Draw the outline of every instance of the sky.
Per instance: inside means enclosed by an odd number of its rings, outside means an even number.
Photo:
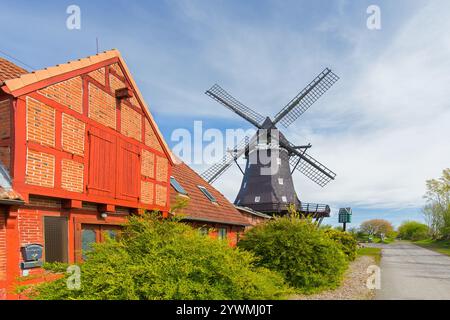
[[[169,146],[174,147],[173,132],[180,128],[193,131],[194,121],[202,121],[203,129],[212,128],[222,130],[252,127],[244,120],[206,96],[203,92],[217,82],[239,100],[263,115],[273,116],[327,66],[341,78],[324,96],[283,133],[295,144],[313,144],[310,154],[337,173],[337,179],[322,189],[299,173],[294,174],[295,187],[301,201],[329,204],[335,214],[324,223],[336,225],[338,208],[353,207],[353,227],[366,219],[385,218],[397,225],[406,220],[423,220],[421,210],[426,179],[439,177],[443,169],[450,166],[450,42],[450,1],[443,0],[352,1],[348,0],[290,1],[251,0],[245,1],[96,1],[15,1],[1,6],[0,19],[3,26],[0,56],[8,55],[20,60],[28,70],[43,68],[96,53],[96,37],[101,51],[115,48],[121,51]],[[239,169],[233,166],[213,185],[233,202],[238,191],[241,177]],[[81,9],[81,29],[73,30],[66,28],[67,6],[75,4]],[[370,30],[366,24],[369,5],[378,5],[381,13],[381,30]],[[206,170],[207,164],[191,165],[199,172]]]

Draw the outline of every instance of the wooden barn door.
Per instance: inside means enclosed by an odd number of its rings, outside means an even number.
[[[114,198],[115,194],[116,160],[116,137],[113,135],[93,127],[89,129],[89,169],[87,191],[89,194],[101,196],[105,196]]]
[[[132,201],[139,201],[141,180],[140,149],[138,146],[119,139],[118,144],[118,149],[117,188],[117,198]]]

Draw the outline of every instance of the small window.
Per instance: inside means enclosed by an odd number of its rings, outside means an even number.
[[[282,200],[283,202],[287,202],[287,197],[286,196],[282,196]]]
[[[219,228],[218,231],[218,239],[221,240],[226,240],[227,238],[227,229],[225,228]]]
[[[170,178],[170,182],[173,188],[179,193],[183,195],[187,195],[187,193],[186,191],[179,183],[175,178],[171,176]]]
[[[282,184],[283,186],[284,182],[283,178],[278,178],[278,182],[281,186]]]
[[[199,188],[206,197],[212,202],[217,202],[217,201],[213,195],[204,187],[202,186],[198,186]]]
[[[68,229],[67,218],[63,217],[53,217],[46,216],[44,219],[44,230],[45,252],[45,262],[68,262]]]
[[[247,182],[244,182],[243,187],[245,189],[247,185]]]
[[[260,196],[256,196],[255,198],[255,202],[258,203],[260,202]]]
[[[209,229],[206,227],[203,227],[199,228],[199,233],[202,235],[207,236],[209,233]]]

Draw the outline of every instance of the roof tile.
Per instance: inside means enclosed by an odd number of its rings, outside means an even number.
[[[181,162],[172,168],[172,175],[188,193],[189,201],[187,207],[174,214],[181,214],[192,220],[198,219],[199,221],[206,220],[219,223],[225,223],[239,225],[248,225],[248,220],[226,199],[224,195],[217,190],[200,177],[196,172],[184,163]],[[217,203],[211,202],[201,191],[198,187],[199,185],[204,187],[216,198]],[[175,189],[171,186],[170,197],[171,203],[175,203],[178,195]]]
[[[0,58],[0,83],[5,82],[3,81],[19,77],[20,75],[28,73],[28,71],[3,58]]]

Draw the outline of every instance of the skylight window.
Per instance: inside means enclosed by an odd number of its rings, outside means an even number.
[[[255,199],[255,203],[259,203],[260,201],[260,196],[256,196]]]
[[[170,178],[170,182],[172,186],[179,194],[185,195],[189,194],[186,191],[175,178],[171,176]]]
[[[212,202],[217,202],[217,201],[213,195],[204,187],[202,186],[198,186],[198,187],[207,198]]]

